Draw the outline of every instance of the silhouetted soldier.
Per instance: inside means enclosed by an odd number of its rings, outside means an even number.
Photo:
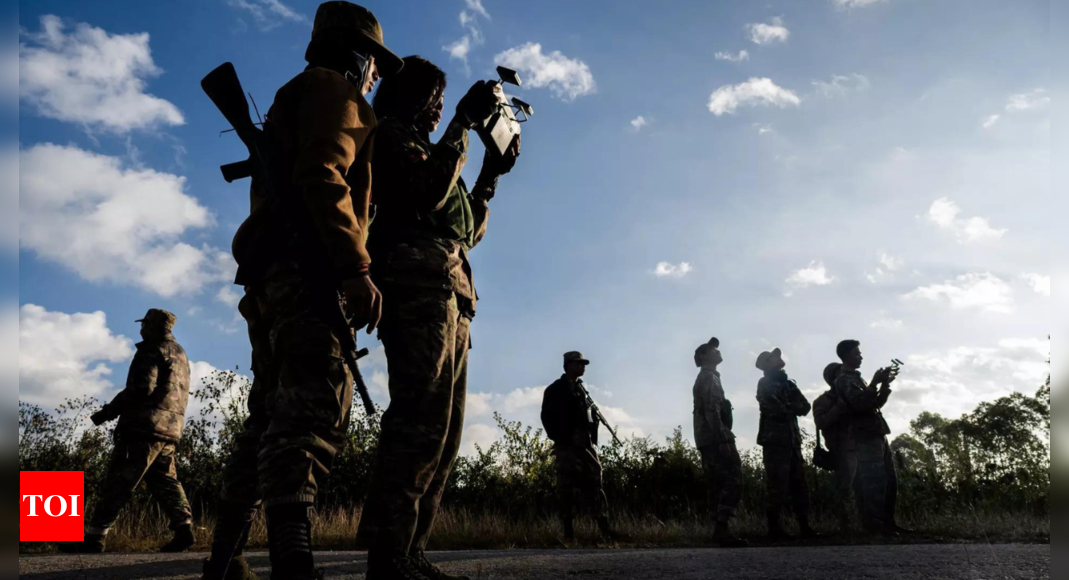
[[[694,356],[696,366],[701,369],[693,387],[695,443],[701,454],[703,468],[710,486],[710,499],[717,504],[715,538],[723,547],[745,547],[749,543],[734,536],[731,531],[731,525],[741,500],[742,463],[733,432],[733,411],[731,403],[726,398],[718,367],[724,361],[719,350],[720,341],[713,337],[709,342],[698,347]]]
[[[541,415],[542,423],[548,438],[554,443],[554,453],[558,479],[559,508],[566,540],[575,540],[574,519],[580,510],[593,512],[602,535],[609,539],[616,538],[608,520],[608,504],[602,485],[602,468],[596,449],[598,439],[599,423],[582,388],[582,378],[590,362],[581,353],[572,351],[564,354],[564,375],[545,389]]]
[[[807,416],[812,407],[794,381],[789,378],[786,372],[781,350],[777,348],[772,351],[760,353],[755,366],[765,374],[757,387],[757,398],[760,410],[760,427],[757,442],[762,446],[767,485],[767,513],[769,533],[772,540],[790,539],[789,535],[782,526],[782,514],[788,502],[793,503],[794,511],[803,537],[814,538],[819,535],[811,528],[809,518],[810,498],[801,446],[802,442],[797,418]]]
[[[108,471],[83,542],[60,545],[61,551],[69,553],[99,553],[104,551],[106,536],[142,479],[170,519],[174,538],[160,550],[164,552],[183,552],[195,543],[190,505],[176,474],[175,449],[182,436],[190,385],[190,368],[185,351],[176,341],[172,333],[177,318],[168,311],[152,309],[140,320],[142,341],[136,345],[137,350],[130,367],[126,387],[109,403],[91,417],[95,426],[118,419],[114,434],[114,447]]]

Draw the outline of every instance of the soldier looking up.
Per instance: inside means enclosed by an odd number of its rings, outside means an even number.
[[[695,443],[701,454],[703,467],[710,490],[710,501],[717,504],[715,538],[723,547],[746,547],[749,543],[734,536],[731,531],[731,520],[735,517],[741,498],[742,463],[733,432],[733,409],[726,397],[718,367],[724,361],[719,349],[720,341],[713,337],[709,342],[698,347],[693,358],[700,371],[693,388]]]
[[[595,516],[601,534],[608,539],[616,538],[608,520],[608,504],[602,485],[602,468],[597,451],[599,425],[583,388],[582,378],[590,362],[580,353],[575,351],[564,354],[564,375],[545,389],[541,418],[547,436],[554,444],[554,453],[558,479],[559,506],[565,540],[575,540],[574,519],[578,511],[591,511]]]
[[[504,157],[487,151],[475,186],[470,191],[460,175],[467,161],[469,129],[493,116],[498,102],[492,85],[479,80],[456,105],[456,113],[437,143],[429,141],[444,116],[446,77],[436,65],[415,55],[405,58],[403,72],[382,82],[373,103],[379,122],[373,166],[376,215],[369,240],[373,276],[381,286],[385,300],[380,335],[388,362],[390,404],[383,417],[378,454],[359,534],[361,544],[369,545],[369,579],[408,578],[415,574],[435,579],[453,578],[432,565],[424,556],[446,484],[460,447],[464,423],[470,326],[477,300],[468,253],[483,239],[487,228],[489,202],[495,195],[498,179],[512,169],[521,150],[518,136]]]
[[[791,499],[803,538],[814,538],[819,536],[811,527],[809,518],[810,498],[805,472],[805,463],[801,448],[802,442],[798,419],[809,414],[811,406],[794,381],[789,378],[785,370],[786,365],[780,348],[764,352],[756,360],[756,367],[764,373],[758,384],[757,395],[760,411],[760,427],[757,442],[762,446],[767,486],[767,515],[770,538],[774,541],[791,538],[782,525],[782,512]]]
[[[100,553],[104,551],[107,534],[142,479],[170,519],[174,538],[160,550],[164,552],[183,552],[194,544],[191,509],[182,486],[177,479],[175,464],[175,449],[182,436],[190,384],[190,367],[185,352],[172,335],[176,316],[164,310],[152,309],[140,320],[142,341],[136,345],[136,353],[130,367],[126,387],[109,403],[91,417],[95,426],[118,419],[114,434],[114,448],[106,477],[83,542],[59,545],[64,553]]]

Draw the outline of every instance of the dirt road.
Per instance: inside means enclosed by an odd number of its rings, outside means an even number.
[[[827,580],[840,578],[981,580],[1050,578],[1050,545],[898,545],[801,548],[759,548],[742,550],[690,549],[675,550],[517,551],[443,552],[429,555],[448,572],[469,574],[475,580],[594,579],[673,579],[802,579]],[[169,580],[199,579],[202,553],[175,556],[156,554],[110,554],[102,556],[28,556],[19,558],[19,578],[42,580],[64,579]],[[317,555],[319,565],[327,569],[329,579],[363,579],[366,568],[366,553],[330,552]],[[255,553],[249,559],[266,580],[267,554]]]

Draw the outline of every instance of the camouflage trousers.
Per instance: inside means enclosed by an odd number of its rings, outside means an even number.
[[[700,448],[703,469],[709,484],[709,492],[710,502],[717,506],[716,521],[720,523],[725,523],[734,518],[741,501],[742,491],[742,460],[735,443],[731,441],[728,452],[721,451],[720,446],[708,446]]]
[[[568,524],[581,512],[588,512],[598,519],[608,517],[608,501],[603,489],[603,470],[595,448],[591,446],[557,446],[554,451],[558,482],[558,497],[561,519]]]
[[[835,475],[840,496],[839,511],[840,522],[844,525],[848,524],[851,505],[855,499],[863,527],[868,530],[878,531],[894,523],[897,505],[898,485],[896,469],[887,439],[880,438],[853,442],[837,452],[838,463]]]
[[[805,472],[805,461],[800,447],[774,446],[765,446],[763,450],[764,467],[766,472],[766,485],[768,518],[778,520],[788,504],[792,504],[799,523],[809,522],[810,495]]]
[[[384,288],[384,310],[379,332],[388,361],[390,404],[382,418],[382,431],[371,485],[361,520],[358,543],[376,551],[404,553],[426,548],[449,476],[459,451],[463,429],[467,386],[468,352],[470,345],[470,309],[465,300],[451,292],[408,288]]]
[[[143,481],[156,500],[160,503],[169,518],[172,530],[192,523],[191,509],[183,488],[177,478],[175,463],[175,444],[147,439],[116,437],[114,449],[109,464],[106,478],[93,512],[87,532],[91,535],[106,535],[117,520],[122,508],[128,503],[139,484]]]
[[[349,423],[353,392],[352,377],[343,360],[340,344],[327,320],[328,313],[338,301],[337,292],[325,286],[311,283],[299,274],[293,264],[280,264],[271,268],[262,286],[247,289],[239,308],[248,325],[252,348],[254,381],[248,400],[249,416],[224,465],[221,499],[228,502],[242,504],[254,509],[262,500],[265,506],[292,504],[314,504],[319,484],[329,475],[334,460],[344,443]]]

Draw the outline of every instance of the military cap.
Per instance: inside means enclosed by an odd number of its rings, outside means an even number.
[[[134,321],[139,323],[143,323],[147,326],[161,328],[168,331],[172,330],[177,320],[176,316],[170,312],[160,309],[149,309],[144,318]]]
[[[365,49],[374,57],[381,77],[386,77],[396,73],[403,67],[403,60],[385,46],[382,27],[372,12],[361,6],[349,2],[337,0],[322,3],[317,10],[313,26],[312,37],[313,41],[325,38],[338,38],[338,35],[354,35],[350,37],[346,36],[346,41],[352,41],[355,46]]]
[[[836,380],[840,373],[843,365],[837,362],[833,362],[828,365],[823,372],[823,378],[828,385],[833,388]]]
[[[576,362],[580,363],[584,365],[589,365],[590,361],[585,358],[581,352],[576,351],[572,351],[564,354],[564,363],[566,364],[570,362]]]
[[[769,363],[773,357],[779,357],[782,353],[781,349],[775,348],[772,352],[767,351],[763,352],[757,357],[756,366],[759,370],[767,371]]]

